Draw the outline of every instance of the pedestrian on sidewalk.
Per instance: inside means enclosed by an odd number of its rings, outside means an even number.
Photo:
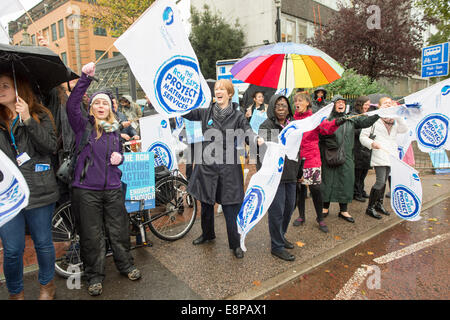
[[[370,127],[373,123],[379,119],[379,115],[369,116],[361,116],[350,118],[346,114],[346,99],[337,94],[333,99],[333,109],[327,120],[331,120],[346,117],[347,121],[337,129],[333,135],[324,136],[320,134],[319,141],[320,151],[322,162],[322,185],[321,190],[324,203],[323,206],[323,212],[325,217],[328,215],[331,202],[338,202],[340,207],[338,216],[348,222],[354,223],[354,219],[348,212],[348,203],[351,203],[353,198],[354,178],[354,161],[353,157],[354,139],[354,129]]]
[[[78,147],[86,130],[92,129],[88,137],[88,142],[80,152],[75,167],[72,188],[72,208],[75,215],[80,237],[80,249],[88,284],[88,293],[93,296],[101,295],[105,276],[106,239],[108,239],[112,250],[115,264],[120,273],[126,276],[131,280],[138,280],[141,276],[140,272],[134,265],[130,250],[129,227],[128,215],[125,207],[121,179],[121,172],[118,167],[123,161],[122,147],[120,141],[119,124],[114,115],[112,97],[106,92],[96,92],[91,96],[89,114],[89,118],[84,118],[79,107],[82,98],[89,86],[95,73],[95,64],[91,62],[83,66],[82,75],[67,101],[67,113],[70,124],[76,135],[76,142]]]
[[[202,142],[203,153],[201,163],[195,163],[188,185],[188,193],[201,202],[201,220],[202,234],[193,241],[194,246],[210,242],[215,239],[214,222],[214,207],[215,203],[221,204],[226,223],[229,247],[238,259],[243,258],[244,254],[240,246],[240,236],[238,232],[236,220],[244,198],[244,184],[242,167],[239,159],[238,144],[226,142],[227,130],[243,130],[253,142],[257,142],[259,146],[265,142],[254,133],[243,113],[238,110],[238,104],[230,101],[234,94],[234,88],[231,81],[222,79],[216,82],[214,87],[215,99],[208,108],[198,108],[182,116],[189,121],[201,121],[203,134],[206,140]],[[227,163],[227,154],[233,154],[232,163]],[[214,140],[206,138],[210,133],[214,136]],[[217,158],[216,152],[224,156]]]
[[[119,100],[119,104],[118,111],[125,115],[128,120],[130,121],[132,126],[136,131],[138,135],[140,134],[140,130],[139,123],[138,119],[142,117],[142,111],[140,106],[131,99],[133,98],[129,95],[123,95]]]
[[[330,121],[326,119],[322,121],[320,125],[313,130],[304,133],[302,139],[300,149],[300,158],[305,158],[305,162],[303,166],[303,173],[301,181],[296,184],[296,202],[300,216],[293,223],[294,226],[299,226],[305,224],[305,201],[307,194],[307,186],[309,187],[317,216],[316,220],[319,225],[319,229],[323,232],[328,233],[328,228],[324,221],[322,212],[323,208],[323,204],[321,190],[321,162],[319,146],[319,134],[324,135],[331,135],[345,122],[346,118],[342,117]],[[311,97],[307,94],[301,93],[297,93],[294,97],[295,112],[294,117],[295,120],[301,120],[309,117],[313,115],[311,108]]]
[[[371,128],[367,128],[361,131],[360,140],[361,144],[372,151],[371,160],[370,164],[374,167],[376,175],[376,182],[372,187],[370,193],[368,206],[366,210],[366,214],[377,219],[383,218],[377,211],[385,215],[391,215],[384,207],[383,204],[384,195],[386,187],[386,183],[390,173],[390,154],[398,156],[398,146],[396,142],[397,134],[407,132],[408,128],[404,119],[400,117],[395,119],[389,118],[381,118],[373,124],[373,133],[374,137],[370,137]],[[379,108],[387,108],[392,105],[390,97],[382,97],[379,101]]]
[[[34,94],[28,80],[16,75],[16,80],[18,96],[16,101],[15,85],[12,74],[4,73],[0,75],[0,148],[18,167],[25,179],[30,191],[28,206],[22,210],[11,220],[0,228],[0,237],[2,241],[4,257],[3,267],[10,300],[24,300],[23,271],[23,258],[25,246],[25,225],[27,225],[34,243],[39,267],[38,280],[40,284],[39,300],[54,300],[56,289],[54,282],[55,251],[52,239],[51,224],[54,208],[59,195],[54,169],[51,164],[51,156],[56,152],[57,144],[56,127],[51,113],[46,107],[42,105]],[[38,164],[42,164],[46,170],[41,170]],[[17,164],[20,159],[22,164]]]
[[[360,135],[362,129],[355,129],[354,144],[354,151],[355,173],[354,194],[353,199],[361,202],[365,202],[366,198],[370,198],[364,189],[364,182],[370,167],[371,150],[368,149],[362,145],[359,139]],[[368,112],[370,107],[370,100],[368,96],[360,96],[355,100],[354,110],[349,114],[354,115],[362,114]]]
[[[247,107],[246,106],[245,112],[245,116],[247,119],[250,124],[250,122],[252,117],[255,110],[257,110],[261,112],[266,112],[268,107],[268,104],[264,103],[264,92],[260,91],[255,91],[252,96],[253,100],[253,103]]]
[[[271,254],[279,258],[288,261],[294,261],[296,257],[284,249],[293,249],[294,245],[285,238],[290,220],[295,207],[295,191],[299,166],[299,162],[290,160],[286,156],[285,159],[282,176],[275,196],[268,210],[269,231],[271,240]],[[289,122],[293,120],[293,114],[287,98],[282,95],[275,95],[270,99],[267,113],[268,119],[263,122],[260,127],[258,132],[260,136],[267,136],[267,141],[278,142],[278,135]],[[259,170],[262,164],[262,159],[258,160],[257,169]]]

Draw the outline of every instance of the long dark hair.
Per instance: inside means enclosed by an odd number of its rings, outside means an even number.
[[[56,128],[55,124],[54,119],[51,113],[45,106],[41,104],[37,97],[34,93],[28,80],[20,76],[16,75],[16,79],[17,89],[18,94],[28,105],[30,114],[32,118],[40,124],[40,119],[39,115],[46,114],[48,115],[52,123],[53,127],[56,133]],[[12,113],[6,106],[0,104],[0,119],[3,123],[7,123],[7,124],[11,121]],[[8,77],[13,81],[14,77],[11,73],[4,73],[0,75]]]
[[[362,108],[365,103],[371,99],[367,96],[361,96],[357,98],[354,105],[354,109],[360,113],[364,112],[363,111]]]

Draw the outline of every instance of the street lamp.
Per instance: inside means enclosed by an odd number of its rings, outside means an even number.
[[[281,25],[280,14],[281,4],[281,0],[274,0],[276,8],[277,8],[277,18],[275,23],[276,25],[276,42],[281,42]]]

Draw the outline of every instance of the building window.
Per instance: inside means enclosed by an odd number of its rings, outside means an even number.
[[[296,38],[295,36],[296,34],[296,22],[291,20],[286,19],[282,19],[281,28],[281,41],[284,42],[294,42]]]
[[[95,59],[98,60],[105,52],[106,51],[99,50],[95,50]],[[108,54],[106,54],[102,57],[102,61],[104,59],[106,59],[108,58]]]
[[[62,19],[58,21],[58,28],[59,34],[59,38],[61,38],[65,36],[64,26],[64,22]]]
[[[63,64],[67,65],[67,56],[66,52],[62,52],[64,53],[61,53],[61,60],[65,63]]]
[[[52,41],[58,40],[57,39],[57,32],[56,23],[51,25],[51,29]]]
[[[120,52],[113,52],[113,57],[119,56],[120,54]]]
[[[107,33],[105,28],[97,27],[94,26],[94,35],[101,36],[107,36]],[[99,20],[95,18],[93,18],[93,21],[94,23]]]

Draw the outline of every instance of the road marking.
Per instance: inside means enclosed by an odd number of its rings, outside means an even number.
[[[351,298],[355,293],[366,278],[368,274],[372,272],[371,268],[358,268],[350,279],[339,292],[335,297],[333,300],[350,300]]]
[[[414,244],[400,250],[392,252],[383,256],[373,259],[373,261],[379,264],[384,264],[403,257],[410,254],[420,250],[444,241],[450,238],[450,233],[446,233]],[[370,266],[362,265],[362,267],[357,269],[353,275],[349,280],[338,293],[333,300],[350,300],[355,293],[366,278],[374,270]]]
[[[407,255],[411,254],[417,251],[428,247],[446,240],[450,238],[450,232],[445,234],[436,236],[437,237],[432,238],[419,242],[397,251],[392,252],[383,256],[373,259],[373,261],[379,264],[384,264],[403,257]]]

